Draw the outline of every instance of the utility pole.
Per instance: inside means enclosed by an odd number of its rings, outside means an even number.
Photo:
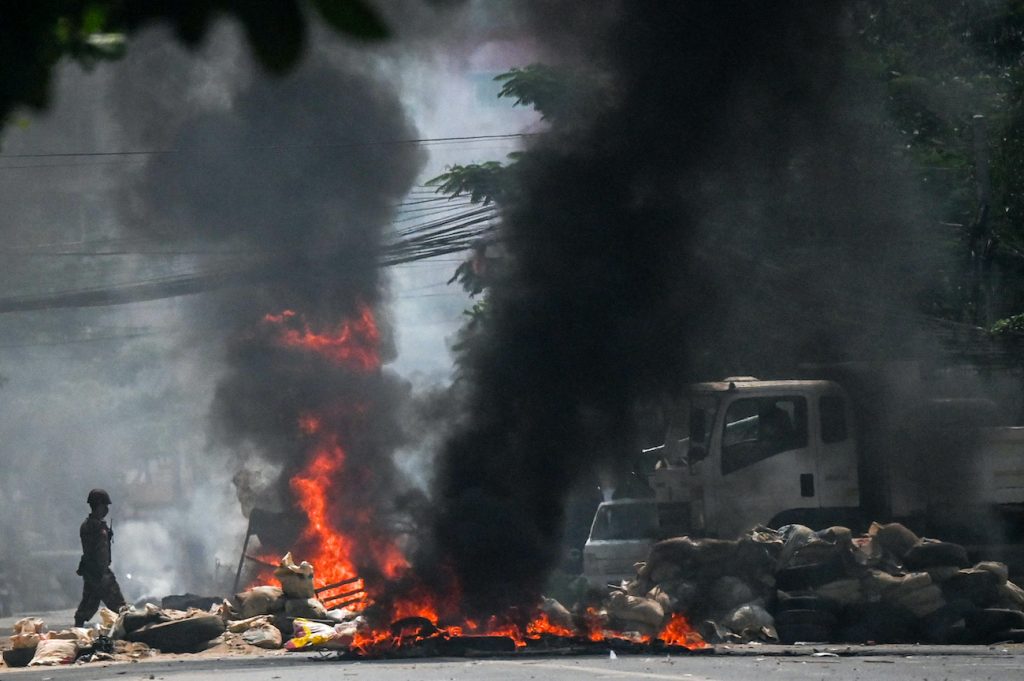
[[[978,206],[977,216],[971,231],[971,236],[969,244],[972,270],[972,295],[974,324],[988,329],[993,323],[993,302],[994,295],[992,275],[992,262],[997,241],[991,230],[990,214],[991,206],[991,191],[986,119],[982,114],[975,114],[973,118],[973,133],[975,164],[976,191]]]

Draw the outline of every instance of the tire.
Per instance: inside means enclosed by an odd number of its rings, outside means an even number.
[[[778,600],[777,612],[781,612],[789,610],[817,610],[830,612],[834,609],[832,604],[818,596],[810,595],[783,595]]]
[[[835,627],[837,623],[836,617],[827,611],[821,610],[801,610],[794,609],[782,611],[778,613],[775,618],[776,627],[805,626],[819,626],[824,628],[831,629]]]
[[[832,630],[824,626],[813,624],[805,624],[779,625],[777,622],[776,629],[781,643],[790,644],[800,641],[807,642],[827,642],[831,640],[832,636]]]
[[[1024,629],[1019,629],[1015,628],[996,632],[988,637],[990,643],[999,643],[1003,642],[1016,643],[1024,643]]]
[[[971,612],[965,619],[968,628],[974,631],[986,633],[1000,631],[1024,629],[1024,613],[1015,610],[991,608]]]
[[[222,634],[226,629],[224,621],[220,616],[210,614],[197,616],[168,622],[147,625],[127,635],[127,640],[144,643],[163,652],[193,652],[206,643]]]
[[[811,589],[846,577],[846,570],[840,555],[836,555],[833,559],[823,562],[784,568],[776,572],[776,587],[783,591],[797,591]]]

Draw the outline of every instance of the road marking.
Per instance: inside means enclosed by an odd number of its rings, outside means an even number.
[[[566,672],[570,671],[589,672],[609,676],[614,676],[651,679],[665,679],[673,681],[717,681],[714,679],[683,672],[676,674],[664,674],[660,673],[619,670],[609,667],[596,667],[579,665],[561,664],[538,662],[514,662],[496,660],[492,661],[480,661],[487,664],[514,666],[520,669],[524,666],[537,667]]]

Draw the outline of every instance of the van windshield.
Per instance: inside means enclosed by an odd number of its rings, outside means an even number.
[[[689,513],[688,505],[684,503],[651,503],[614,504],[600,507],[595,517],[590,536],[591,540],[630,540],[659,539],[684,532]]]

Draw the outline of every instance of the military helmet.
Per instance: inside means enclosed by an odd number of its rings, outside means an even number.
[[[87,498],[87,502],[90,506],[94,506],[98,504],[105,504],[109,505],[112,503],[109,495],[105,490],[96,488],[90,491]]]

